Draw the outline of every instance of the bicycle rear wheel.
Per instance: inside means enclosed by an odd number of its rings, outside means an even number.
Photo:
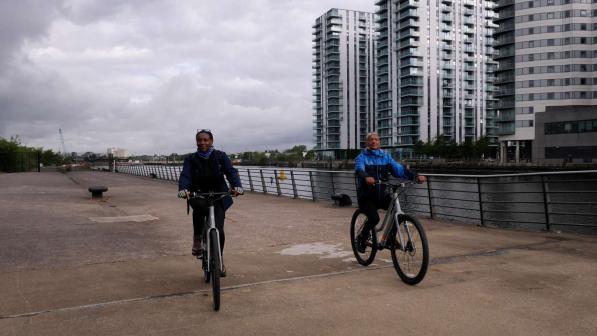
[[[221,270],[220,253],[219,241],[216,230],[210,230],[210,244],[211,248],[210,252],[211,256],[210,261],[210,269],[212,286],[213,302],[213,310],[218,311],[220,307],[220,272]]]
[[[353,252],[358,263],[364,266],[371,264],[375,257],[377,250],[377,237],[373,227],[368,234],[369,238],[365,243],[365,248],[364,252],[359,252],[358,247],[359,244],[358,237],[361,233],[367,220],[367,216],[359,210],[357,209],[353,215],[351,222],[350,233],[351,244]]]
[[[414,217],[406,215],[399,216],[400,225],[397,227],[400,232],[404,246],[401,244],[397,234],[391,249],[392,260],[397,273],[402,281],[410,285],[415,285],[422,281],[427,271],[429,260],[429,254],[428,243],[424,229],[420,222]]]

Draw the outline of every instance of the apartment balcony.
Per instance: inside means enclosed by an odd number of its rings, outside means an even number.
[[[513,120],[512,122],[504,123],[500,123],[498,126],[496,134],[499,135],[507,135],[514,134],[515,132],[515,125]]]
[[[467,75],[463,76],[463,79],[466,81],[474,81],[475,79],[475,77],[471,75]]]
[[[403,58],[401,62],[400,61],[400,66],[401,68],[410,67],[423,67],[423,62],[417,59],[417,58],[412,57],[410,58]]]
[[[474,35],[475,31],[475,30],[468,27],[464,27],[462,30],[462,32],[466,35],[470,37],[470,35]]]
[[[421,55],[417,48],[412,48],[410,49],[403,49],[399,54],[401,58],[407,57],[411,57],[415,56],[416,57],[420,57]]]
[[[419,88],[415,87],[409,87],[411,88],[406,88],[401,90],[400,95],[401,97],[414,96],[418,96],[422,97],[424,94],[423,90]]]
[[[445,4],[442,4],[440,7],[442,12],[444,13],[448,13],[452,11],[452,7]]]
[[[475,47],[472,45],[464,45],[463,47],[463,51],[467,53],[475,53],[476,51]]]
[[[484,17],[489,20],[494,20],[499,18],[499,13],[498,13],[491,11],[486,11]]]
[[[387,12],[388,8],[387,2],[385,1],[378,1],[379,3],[383,3],[379,5],[377,9],[376,14],[382,14],[386,12]]]
[[[453,22],[453,19],[451,15],[446,14],[442,14],[441,16],[441,20],[444,22]]]
[[[454,47],[452,44],[448,43],[442,43],[441,45],[441,49],[444,51],[453,51]]]
[[[454,79],[454,73],[450,72],[445,72],[444,70],[441,74],[441,77],[445,79]]]
[[[411,19],[404,20],[400,21],[399,25],[399,29],[407,28],[408,27],[412,27],[419,28],[419,21],[411,18]]]
[[[450,33],[441,33],[440,36],[441,40],[450,41],[452,41],[454,39],[454,35]]]
[[[375,20],[376,23],[378,24],[382,24],[388,21],[388,16],[387,12],[385,12],[378,15],[377,16]]]
[[[467,16],[471,16],[475,14],[474,10],[472,9],[465,8],[465,10],[463,12],[464,15]]]
[[[400,31],[399,38],[400,39],[406,38],[409,37],[419,37],[420,35],[419,31],[414,29],[408,29]]]
[[[463,65],[463,70],[468,72],[472,72],[476,70],[476,68],[474,66],[466,65],[464,67]]]
[[[484,45],[487,46],[493,46],[495,41],[493,38],[489,37],[487,38],[485,38]]]
[[[441,84],[442,86],[442,88],[453,88],[454,86],[453,81],[451,80],[444,79]]]
[[[442,52],[441,54],[441,58],[444,60],[452,60],[454,56],[453,55],[452,53]]]
[[[474,43],[474,39],[472,38],[464,38],[463,41],[463,43],[468,44],[472,44]]]
[[[514,44],[515,42],[515,37],[510,35],[502,35],[497,38],[496,38],[494,42],[494,46],[498,46],[510,44]]]
[[[441,67],[441,69],[449,69],[453,70],[455,68],[454,64],[446,62],[442,62]]]
[[[475,23],[475,21],[470,17],[465,16],[462,22],[466,25],[474,25]]]
[[[424,84],[420,77],[405,77],[407,78],[403,78],[400,80],[400,84],[401,88],[406,87],[413,86],[417,87],[425,85]]]
[[[418,17],[418,11],[415,9],[407,9],[409,10],[401,11],[400,14],[400,19],[402,19],[410,17]]]
[[[406,38],[408,39],[401,40],[399,44],[401,49],[404,48],[414,47],[418,47],[420,44],[418,40],[414,38]]]
[[[406,97],[401,97],[401,106],[405,106],[403,107],[410,106],[421,106],[423,105],[423,101],[422,98],[414,96],[408,96]]]
[[[441,31],[444,32],[451,32],[453,28],[453,26],[449,24],[443,23],[441,25]]]
[[[401,77],[416,76],[422,76],[422,74],[423,74],[421,69],[416,67],[406,67],[401,70]]]
[[[406,8],[417,8],[419,5],[419,1],[417,0],[406,0],[408,1],[400,2],[399,10],[402,10]]]

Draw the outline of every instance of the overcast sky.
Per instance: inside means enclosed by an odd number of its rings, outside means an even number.
[[[285,149],[295,144],[305,144],[312,148],[312,56],[311,27],[317,17],[334,7],[374,12],[374,0],[55,0],[0,0],[0,137],[19,135],[25,145],[61,150],[58,128],[63,130],[67,151],[84,151],[104,152],[109,147],[125,148],[132,154],[163,154],[188,152],[195,150],[194,135],[197,129],[208,128],[214,132],[216,147],[229,152],[270,149]]]

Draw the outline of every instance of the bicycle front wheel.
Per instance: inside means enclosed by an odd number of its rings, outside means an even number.
[[[422,281],[427,271],[429,260],[429,254],[428,243],[426,235],[422,225],[416,218],[408,215],[402,215],[398,217],[400,222],[397,228],[401,234],[396,236],[395,241],[391,249],[392,260],[397,273],[402,281],[410,285],[415,285]]]
[[[362,233],[364,225],[367,220],[367,216],[359,210],[357,209],[353,215],[351,222],[350,233],[351,244],[353,252],[358,263],[364,266],[367,266],[373,262],[377,251],[377,238],[374,227],[368,233],[364,233],[364,237],[368,237],[364,242],[360,242],[358,238]]]
[[[221,269],[220,252],[219,241],[216,230],[210,230],[210,243],[211,247],[210,254],[211,254],[210,261],[210,270],[212,286],[213,302],[213,310],[218,311],[220,307],[220,273]]]

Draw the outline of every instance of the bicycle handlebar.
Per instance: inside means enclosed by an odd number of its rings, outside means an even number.
[[[243,194],[238,194],[234,195],[230,192],[229,191],[227,192],[204,192],[206,193],[199,192],[195,192],[191,193],[189,199],[199,198],[217,200],[223,198],[227,196],[231,196],[235,197]]]

